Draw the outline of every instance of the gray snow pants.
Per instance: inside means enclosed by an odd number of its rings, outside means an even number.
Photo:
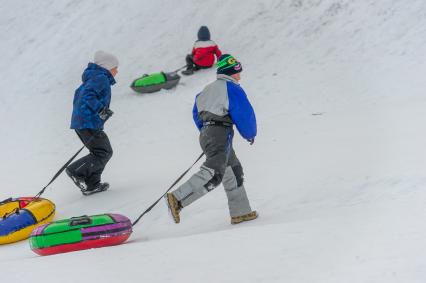
[[[186,207],[222,183],[224,187],[228,200],[228,204],[231,217],[242,216],[252,211],[249,202],[243,183],[243,170],[239,160],[236,156],[232,145],[233,131],[232,127],[228,127],[215,125],[209,125],[202,128],[200,134],[200,144],[202,149],[206,156],[206,160],[200,168],[200,170],[196,173],[186,182],[172,193],[180,203],[182,207]]]

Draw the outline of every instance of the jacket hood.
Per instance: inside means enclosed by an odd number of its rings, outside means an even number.
[[[207,26],[201,26],[198,32],[198,40],[201,41],[206,41],[210,40],[210,32]]]
[[[109,80],[111,85],[114,85],[116,82],[114,78],[110,72],[106,69],[98,65],[93,63],[89,63],[82,75],[82,81],[85,82],[90,79],[94,77],[102,74],[108,77]]]

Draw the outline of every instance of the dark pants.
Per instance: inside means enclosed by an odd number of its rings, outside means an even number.
[[[80,130],[76,130],[76,132],[83,144],[89,149],[90,153],[69,165],[68,168],[73,175],[80,177],[84,179],[88,187],[97,185],[101,180],[101,175],[107,163],[112,156],[113,152],[112,148],[107,135],[103,130],[82,129]]]
[[[206,126],[201,129],[200,136],[200,145],[206,156],[206,160],[198,172],[194,174],[191,178],[172,193],[177,199],[182,207],[186,207],[206,194],[222,183],[228,199],[228,204],[231,217],[241,216],[251,212],[251,208],[249,202],[243,183],[243,170],[240,162],[238,159],[232,146],[233,130],[231,127],[216,126]]]
[[[214,170],[214,175],[213,177],[206,186],[214,188],[221,183],[227,167],[230,166],[237,179],[238,187],[243,183],[243,170],[240,162],[236,156],[235,152],[232,146],[232,141],[234,132],[232,127],[214,126],[208,126],[201,129],[199,141],[202,149],[206,156],[206,160],[203,165]]]
[[[199,71],[197,70],[203,69],[207,69],[212,67],[210,66],[200,66],[196,64],[195,63],[193,60],[193,55],[189,54],[186,56],[187,70]]]

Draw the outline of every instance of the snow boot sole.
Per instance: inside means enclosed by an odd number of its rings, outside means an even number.
[[[108,183],[105,183],[101,184],[97,187],[95,189],[89,190],[90,189],[81,190],[83,195],[87,196],[98,193],[105,191],[109,189],[109,185]]]
[[[175,196],[171,193],[167,193],[165,197],[169,211],[173,219],[176,224],[180,223],[180,212],[179,203]]]
[[[258,214],[257,211],[253,211],[249,213],[244,215],[235,217],[231,217],[231,224],[235,225],[245,221],[250,221],[255,219],[258,218]]]

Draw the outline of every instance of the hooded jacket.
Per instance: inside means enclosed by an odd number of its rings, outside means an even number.
[[[257,134],[257,126],[255,112],[244,91],[238,83],[230,76],[219,74],[216,81],[206,86],[203,91],[196,96],[195,103],[193,109],[193,119],[198,129],[203,128],[203,122],[212,121],[229,122],[235,124],[241,136],[247,140],[255,138]]]
[[[197,65],[203,67],[210,67],[214,65],[215,59],[215,54],[218,59],[222,54],[219,48],[215,42],[210,39],[210,31],[206,26],[202,26],[199,30],[197,35],[198,39],[194,44],[192,51],[193,58],[193,62]]]
[[[73,103],[73,109],[71,123],[71,129],[103,129],[104,121],[100,118],[99,113],[104,107],[109,108],[111,97],[111,86],[115,84],[114,78],[108,70],[100,66],[93,63],[89,63],[82,76],[82,83],[80,86],[75,92]]]

